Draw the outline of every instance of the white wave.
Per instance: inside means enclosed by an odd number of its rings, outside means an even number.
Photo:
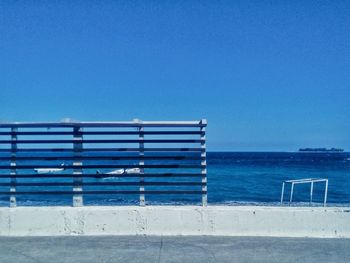
[[[140,168],[129,168],[131,169],[126,169],[125,172],[127,174],[135,174],[133,173],[137,174],[141,173],[141,172]]]
[[[141,172],[140,168],[131,168],[129,169],[117,169],[109,172],[103,173],[102,173],[99,171],[97,171],[97,175],[102,174],[99,176],[104,177],[103,174],[110,175],[114,175],[131,174],[137,174],[141,173]],[[106,178],[104,179],[111,178],[116,178],[112,176],[106,176]]]
[[[64,168],[35,168],[34,170],[38,173],[50,173],[59,172],[64,170]]]
[[[115,169],[117,170],[113,170],[108,172],[102,172],[99,170],[96,171],[96,174],[101,174],[101,176],[104,174],[112,175],[114,174],[121,175],[119,174],[124,174],[125,172],[125,170],[123,169]]]
[[[103,180],[119,179],[117,178],[120,177],[116,175],[123,175],[125,173],[125,169],[121,168],[123,169],[118,169],[107,172],[103,173],[105,172],[99,172],[101,171],[97,170],[96,175],[96,177],[98,177],[102,179]],[[112,176],[115,175],[117,176]]]
[[[62,168],[34,168],[34,170],[38,173],[51,173],[60,172],[64,170],[65,169],[64,167],[64,163],[61,164]]]
[[[126,173],[124,172],[126,171],[122,168],[123,169],[118,169],[105,173],[108,174],[118,174],[118,175]]]

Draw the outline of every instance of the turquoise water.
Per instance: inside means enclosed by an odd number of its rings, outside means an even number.
[[[311,178],[329,178],[328,204],[340,206],[350,205],[350,153],[291,153],[247,152],[243,153],[237,152],[208,152],[207,157],[208,179],[208,200],[209,204],[235,205],[240,204],[277,205],[280,199],[282,181],[290,179]],[[84,196],[85,205],[118,205],[139,204],[139,195],[101,195],[99,196]],[[18,197],[18,205],[71,205],[72,196],[31,196]],[[201,196],[154,196],[150,195],[145,197],[148,204],[200,204]],[[294,199],[297,205],[307,204],[309,196],[309,185],[296,185],[294,193]],[[314,200],[316,204],[323,201],[324,183],[314,185]],[[113,180],[117,181],[124,180],[119,178],[91,178],[87,181],[96,182]],[[8,196],[0,196],[0,205],[8,206]],[[29,180],[41,181],[43,179],[35,178]],[[286,200],[290,189],[286,188]],[[182,178],[177,180],[183,181],[190,180]],[[2,186],[1,191],[9,190]],[[64,182],[72,179],[60,179]],[[106,162],[99,161],[102,165]],[[0,182],[6,182],[2,178]]]
[[[280,200],[282,180],[306,178],[329,178],[328,203],[336,205],[343,205],[350,204],[350,153],[265,153],[261,152],[257,153],[236,153],[208,153],[208,189],[210,202],[219,204],[222,203],[263,203],[276,204]],[[297,202],[308,202],[310,189],[310,184],[295,186],[294,195],[293,199]],[[322,202],[324,190],[324,183],[319,183],[314,185],[314,194],[313,199],[317,202]],[[289,188],[286,188],[285,201],[288,198]]]

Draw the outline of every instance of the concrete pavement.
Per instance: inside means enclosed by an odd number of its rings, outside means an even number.
[[[0,237],[0,262],[9,263],[14,262],[19,263],[24,262],[28,263],[35,262],[154,262],[189,262],[193,263],[200,262],[315,262],[350,262],[350,239],[327,239],[293,238],[251,237],[230,237],[184,236],[165,237],[155,236],[67,236],[65,237]]]

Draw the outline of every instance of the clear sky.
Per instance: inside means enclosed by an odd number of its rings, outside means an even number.
[[[0,121],[58,121],[66,117],[78,120],[116,120],[123,121],[138,118],[145,120],[190,120],[208,118],[208,150],[258,151],[295,150],[301,147],[341,147],[350,151],[350,1],[190,1],[0,1]]]

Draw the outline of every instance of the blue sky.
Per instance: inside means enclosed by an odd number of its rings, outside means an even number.
[[[258,151],[295,150],[301,147],[342,147],[350,151],[350,2],[346,1],[66,1],[0,1],[0,121],[57,121],[67,117],[79,120],[129,120],[136,118],[147,120],[188,120],[208,118],[208,150]]]

